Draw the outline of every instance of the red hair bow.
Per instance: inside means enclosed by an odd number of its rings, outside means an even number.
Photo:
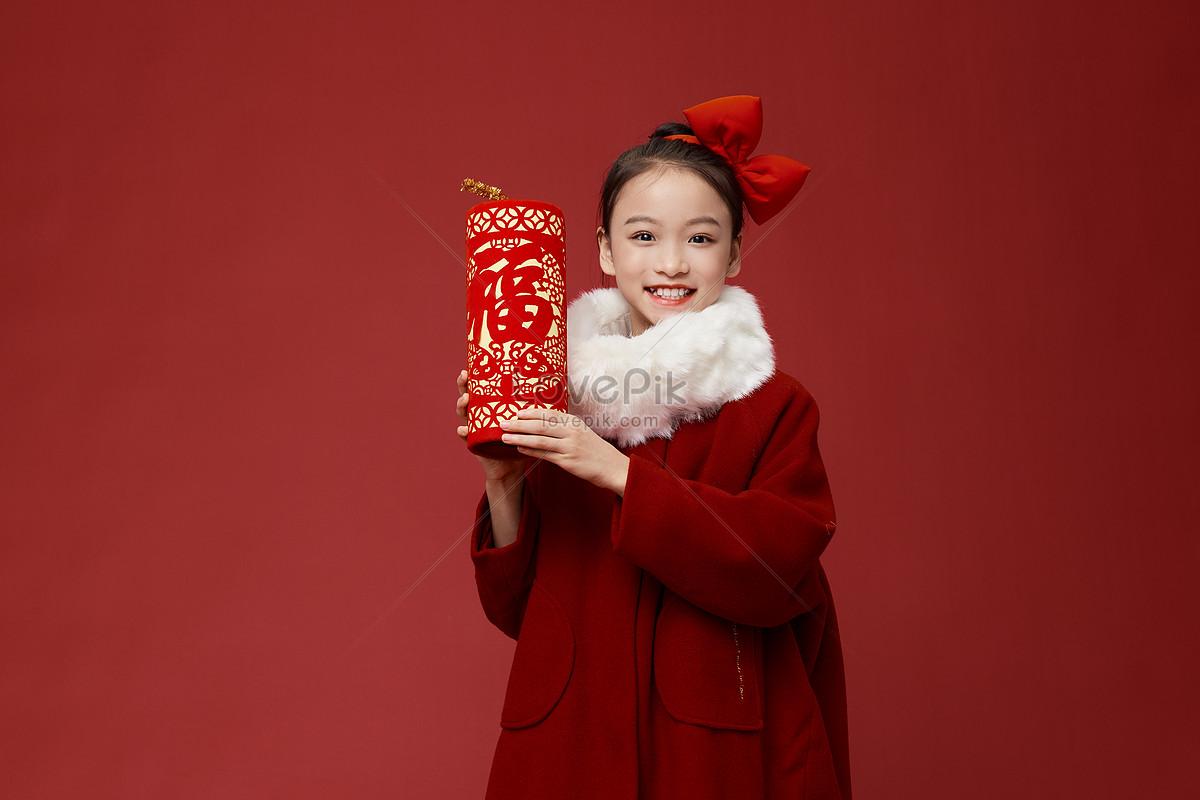
[[[755,223],[762,224],[788,205],[799,191],[810,170],[807,166],[787,157],[776,155],[749,156],[757,145],[762,134],[763,117],[761,99],[755,96],[741,95],[715,99],[684,110],[685,115],[697,141],[717,153],[730,162],[743,191],[746,207]],[[667,137],[688,140],[694,138],[679,135]]]

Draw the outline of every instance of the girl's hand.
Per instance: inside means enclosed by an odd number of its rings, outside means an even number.
[[[527,465],[521,460],[499,460],[476,455],[476,457],[484,469],[486,481],[498,484],[510,485],[521,478]],[[467,392],[467,371],[463,370],[458,374],[457,385],[459,395],[456,405],[456,412],[461,423],[457,429],[458,436],[466,443],[468,433],[467,422],[467,411],[469,396]]]
[[[629,463],[629,458],[589,428],[579,417],[550,409],[520,409],[516,419],[500,420],[500,427],[504,430],[503,441],[518,446],[519,452],[548,461],[583,479],[622,496],[625,489]]]

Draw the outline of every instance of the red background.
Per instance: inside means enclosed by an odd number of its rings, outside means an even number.
[[[463,539],[482,480],[454,435],[452,379],[465,360],[461,259],[465,176],[563,206],[568,218],[569,298],[599,283],[592,231],[601,176],[614,155],[690,104],[733,92],[763,95],[767,128],[760,152],[785,152],[814,168],[801,200],[768,236],[756,228],[740,282],[761,298],[782,366],[812,389],[823,409],[822,444],[839,508],[839,530],[825,560],[839,608],[847,664],[853,773],[858,798],[1169,797],[1193,791],[1197,728],[1197,384],[1198,123],[1195,3],[891,2],[742,4],[540,3],[434,7],[394,3],[22,3],[0,11],[3,155],[0,296],[0,720],[0,766],[10,797],[480,797],[494,744],[511,645],[482,618]]]

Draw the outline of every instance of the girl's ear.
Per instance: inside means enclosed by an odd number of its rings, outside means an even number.
[[[615,268],[612,255],[611,242],[602,225],[597,230],[596,234],[599,253],[599,258],[601,269],[603,273],[611,276],[615,276]]]
[[[736,276],[740,272],[741,262],[741,254],[744,230],[736,236],[731,246],[729,266],[725,274],[726,279]]]

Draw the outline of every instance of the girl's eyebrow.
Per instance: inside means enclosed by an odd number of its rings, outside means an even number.
[[[718,222],[715,218],[708,216],[701,216],[689,220],[684,224],[688,226],[703,224],[707,224],[715,226],[719,226]],[[643,215],[636,215],[627,219],[624,224],[627,225],[638,223],[661,224],[659,221],[651,217]]]

